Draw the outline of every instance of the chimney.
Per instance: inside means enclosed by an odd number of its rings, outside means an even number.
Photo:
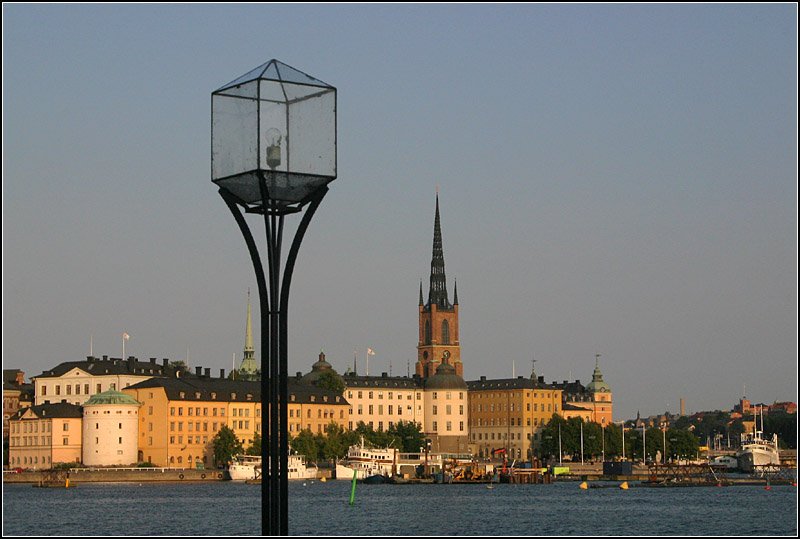
[[[225,379],[225,369],[220,369],[220,379]]]
[[[384,372],[382,372],[381,375],[382,378],[386,378],[388,377],[388,373]]]
[[[202,367],[198,366],[195,367],[196,371],[196,376],[199,377],[202,375]]]
[[[162,361],[163,367],[167,367],[169,363],[169,359],[167,358],[163,358]]]
[[[108,356],[107,355],[103,355],[103,361],[107,361],[108,360]]]
[[[94,358],[94,357],[90,355],[88,356],[87,357],[87,362],[93,362]]]
[[[135,360],[136,360],[134,356],[129,356],[127,360],[127,365],[128,371],[132,373],[135,372]]]
[[[210,373],[211,369],[209,368],[205,368],[205,375],[203,375],[207,378],[209,378],[211,377]]]
[[[299,380],[302,378],[302,372],[298,371],[296,373],[296,379]]]
[[[685,416],[685,400],[684,398],[680,398],[680,414],[681,416]]]
[[[544,383],[544,377],[543,375],[538,377],[538,382],[543,383]]]
[[[150,358],[150,363],[154,365],[156,364],[156,358]]]
[[[486,380],[486,376],[480,376],[480,381],[485,382]]]

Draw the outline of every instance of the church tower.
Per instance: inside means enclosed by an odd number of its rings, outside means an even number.
[[[418,359],[416,365],[416,374],[425,379],[435,375],[438,366],[445,362],[454,368],[457,375],[463,377],[463,366],[461,362],[460,353],[458,314],[459,310],[457,290],[457,283],[454,287],[453,304],[449,301],[446,283],[445,266],[443,253],[438,194],[437,191],[434,227],[433,252],[427,304],[424,302],[422,284],[420,282],[419,309],[419,330]]]
[[[242,379],[249,380],[254,380],[258,378],[259,367],[254,356],[254,351],[252,331],[250,296],[250,292],[248,288],[248,295],[246,321],[246,325],[245,344],[243,352],[244,353],[239,372]]]

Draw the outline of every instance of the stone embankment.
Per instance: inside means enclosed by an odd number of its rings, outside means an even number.
[[[94,482],[162,482],[169,481],[173,482],[214,481],[224,480],[226,476],[223,470],[208,470],[165,468],[76,468],[68,471],[71,485]],[[36,471],[26,471],[18,473],[3,471],[3,483],[31,483],[36,484],[50,476],[54,472]],[[59,476],[67,477],[67,471],[60,471]]]

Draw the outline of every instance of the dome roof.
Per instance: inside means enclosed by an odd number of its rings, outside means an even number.
[[[425,380],[425,389],[467,389],[467,384],[461,376],[457,375],[454,367],[444,361],[437,367],[435,375],[431,376]]]
[[[330,363],[326,361],[324,351],[320,351],[319,360],[312,365],[312,370],[301,378],[302,382],[314,383],[326,372],[331,372],[340,378],[342,377],[338,374]]]
[[[130,396],[121,392],[112,389],[101,393],[94,395],[84,403],[84,406],[99,405],[108,405],[112,404],[121,405],[132,405],[139,406],[140,403]]]

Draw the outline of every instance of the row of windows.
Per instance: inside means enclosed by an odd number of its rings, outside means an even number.
[[[395,396],[394,392],[390,391],[386,393],[388,400],[392,400],[394,395],[395,400],[403,400],[404,394],[399,392]],[[377,393],[377,398],[381,401],[384,397],[384,393],[381,391],[376,392],[370,391],[366,393],[368,393],[368,399],[374,399],[374,393]],[[358,399],[363,399],[363,391],[360,390],[356,392]],[[348,393],[348,399],[353,399],[354,392],[351,389]],[[412,395],[410,392],[405,394],[406,401],[407,400],[412,400]],[[416,400],[421,400],[421,394],[417,391],[416,396]]]
[[[74,387],[74,395],[79,395],[83,394],[88,395],[90,394],[90,384],[86,383],[82,385],[79,382],[73,385],[71,384],[64,384],[64,390],[66,395],[72,395]],[[55,394],[57,396],[62,394],[62,388],[61,384],[57,384],[54,386]],[[40,386],[42,396],[47,396],[47,387],[45,384]],[[95,394],[102,393],[102,384],[98,383],[97,382]],[[109,390],[116,390],[116,383],[109,383]],[[127,388],[130,384],[126,384]]]
[[[396,415],[403,415],[403,409],[402,405],[397,405],[396,410]],[[384,405],[377,405],[378,415],[384,415]],[[388,405],[388,415],[395,415],[394,412],[395,410],[394,405]],[[373,415],[375,410],[374,405],[368,405],[368,415]],[[357,410],[359,415],[364,415],[364,406],[359,404]],[[412,408],[409,404],[406,408],[409,414],[413,413],[412,412]],[[350,409],[350,414],[352,414],[354,410]],[[418,410],[422,411],[421,410],[421,406],[418,406]]]
[[[186,443],[190,445],[194,445],[207,444],[209,439],[208,436],[202,436],[197,435],[193,436],[186,436]],[[174,435],[169,438],[169,444],[176,444],[176,439],[178,445],[184,444],[184,436],[180,435],[174,436]],[[153,445],[152,437],[148,439],[149,445]]]
[[[491,399],[489,398],[498,399],[513,399],[522,397],[522,393],[491,393],[483,391],[474,391],[472,394],[474,398],[482,399],[484,398]],[[541,393],[533,392],[533,399],[544,398],[548,399],[557,397],[557,394],[552,392],[543,392]],[[531,393],[529,392],[525,392],[525,397],[530,399]]]
[[[36,465],[40,464],[38,456],[28,457],[27,455],[23,457],[11,457],[10,462],[11,466],[30,465]],[[45,465],[50,463],[50,457],[46,456],[42,456],[41,460],[41,464]]]
[[[494,403],[490,404],[473,404],[471,408],[472,412],[484,412],[507,411],[512,412],[517,411],[521,411],[521,406],[515,406],[514,402],[509,404],[505,403],[498,403],[496,409]],[[558,404],[547,403],[546,411],[544,402],[541,405],[541,410],[539,404],[539,403],[533,403],[533,411],[536,412],[546,412],[558,411]],[[527,403],[526,411],[531,412],[531,403]]]
[[[184,408],[183,406],[175,407],[174,406],[170,408],[170,416],[175,416],[177,411],[177,416],[183,416],[186,409],[186,416],[209,416],[209,407],[188,407]],[[218,408],[216,407],[211,407],[211,417],[225,417],[225,407]],[[233,415],[237,417],[237,410],[244,416],[244,413],[239,409],[233,409]],[[260,409],[258,409],[256,415],[260,417]],[[247,414],[249,417],[249,409],[247,409]]]
[[[482,418],[470,418],[470,424],[474,426],[506,426],[505,418],[498,418],[496,421],[495,418],[486,419]],[[522,418],[509,418],[509,426],[522,426]],[[533,426],[545,425],[549,420],[549,418],[545,419],[533,418]],[[526,418],[526,426],[531,427],[531,418]]]
[[[52,438],[49,436],[21,436],[17,437],[9,437],[9,447],[50,447],[52,444]],[[69,437],[62,437],[62,445],[66,446],[71,444],[69,442]]]
[[[452,409],[451,405],[446,405],[445,408],[445,415],[452,415]],[[438,415],[438,409],[437,405],[433,405],[432,408],[432,415]],[[459,405],[459,414],[457,415],[464,415],[464,407],[463,405]]]
[[[445,432],[453,432],[452,425],[452,421],[447,421],[445,425]],[[433,432],[439,432],[437,420],[432,422]],[[458,431],[463,433],[464,429],[464,421],[459,421],[459,427]]]

